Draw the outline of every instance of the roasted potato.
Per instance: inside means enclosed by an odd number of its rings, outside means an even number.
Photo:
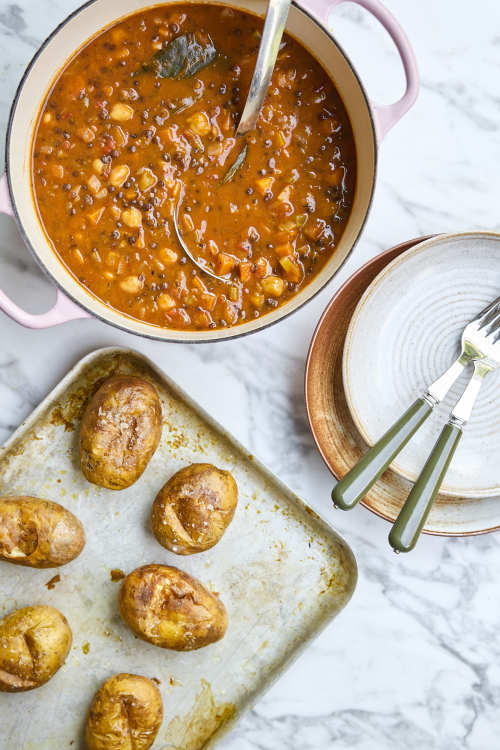
[[[85,544],[85,534],[81,523],[73,514],[57,503],[28,496],[13,496],[9,497],[0,497],[0,559],[16,564],[39,568],[50,568],[66,564],[79,555]]]
[[[15,611],[0,620],[0,691],[13,692],[30,690],[45,684],[64,663],[72,643],[72,632],[65,617],[55,608],[48,606],[31,606]]]
[[[227,627],[227,616],[225,608],[218,598],[210,592],[196,579],[174,567],[155,564],[151,564],[136,569],[123,581],[119,596],[119,606],[122,617],[134,633],[140,638],[160,647],[180,651],[187,651],[201,648],[221,639],[224,635]]]
[[[210,464],[200,463],[183,468],[170,478],[158,494],[154,502],[152,512],[152,527],[155,537],[162,546],[177,554],[187,555],[204,551],[214,546],[219,541],[233,517],[236,508],[238,495],[236,482],[231,474]]]
[[[147,381],[137,377],[125,376],[113,376],[106,379],[93,396],[86,408],[82,421],[80,435],[80,463],[83,474],[90,482],[109,489],[120,490],[133,484],[142,474],[160,442],[162,417],[160,400],[154,387]]]
[[[152,680],[142,676],[123,673],[109,678],[96,693],[90,707],[86,724],[86,741],[88,750],[148,750],[154,742],[163,718],[162,698],[159,690]]]

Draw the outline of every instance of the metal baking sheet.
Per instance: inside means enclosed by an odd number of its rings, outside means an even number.
[[[212,747],[304,647],[346,604],[356,584],[356,566],[353,554],[341,538],[146,358],[130,349],[108,348],[93,352],[80,361],[0,449],[0,494],[29,494],[54,500],[76,513],[86,528],[87,544],[79,558],[58,570],[36,570],[0,562],[0,616],[25,605],[47,603],[60,609],[69,620],[75,640],[67,662],[48,684],[31,692],[12,694],[0,693],[1,746],[10,750],[83,750],[83,729],[88,706],[96,689],[109,675],[125,671],[158,678],[164,702],[164,721],[154,745],[155,750],[196,750]],[[77,444],[79,420],[88,397],[102,378],[118,372],[144,376],[154,384],[162,398],[163,430],[161,443],[142,477],[130,488],[117,492],[90,485],[79,472]],[[123,623],[116,608],[119,583],[111,581],[112,568],[128,573],[137,566],[152,562],[176,565],[199,578],[208,588],[219,593],[228,610],[229,626],[225,639],[200,651],[181,653],[165,651],[136,639]],[[239,505],[234,519],[220,543],[208,552],[181,558],[160,547],[149,529],[150,507],[158,490],[174,472],[192,462],[211,462],[232,472],[239,487]],[[61,578],[51,589],[46,585],[56,573]]]

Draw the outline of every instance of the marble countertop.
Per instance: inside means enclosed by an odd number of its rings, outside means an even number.
[[[245,717],[221,745],[227,750],[394,750],[404,747],[410,750],[488,750],[497,746],[500,699],[500,612],[496,574],[500,567],[500,535],[463,539],[422,538],[412,555],[395,557],[386,544],[388,525],[361,507],[347,514],[331,510],[329,496],[333,480],[316,451],[308,428],[303,397],[303,372],[308,345],[319,315],[336,288],[362,263],[380,251],[409,238],[435,232],[500,228],[500,91],[500,6],[496,0],[483,0],[471,9],[457,0],[415,3],[404,0],[387,0],[387,5],[403,24],[415,48],[423,81],[418,103],[381,144],[378,181],[372,212],[355,252],[330,286],[302,310],[278,326],[241,340],[204,346],[164,344],[133,337],[96,321],[81,321],[42,332],[25,330],[0,313],[0,441],[4,440],[79,357],[96,348],[114,344],[129,345],[147,354],[335,527],[351,545],[359,562],[359,588],[346,609]],[[25,66],[44,37],[81,1],[77,0],[0,0],[0,73],[0,139],[3,144],[10,103]],[[352,5],[336,10],[334,31],[354,61],[374,100],[389,102],[402,90],[402,71],[388,37],[365,12]],[[0,279],[5,290],[32,312],[47,310],[55,291],[33,261],[10,219],[0,216]]]

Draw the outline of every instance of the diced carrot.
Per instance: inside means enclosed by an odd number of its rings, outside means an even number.
[[[211,317],[210,312],[204,309],[196,309],[192,314],[192,321],[195,326],[201,328],[208,328],[213,322],[212,315]]]
[[[290,242],[286,242],[275,246],[274,250],[277,255],[282,258],[289,255],[293,254],[293,247]]]
[[[186,326],[191,324],[191,319],[187,311],[182,308],[178,307],[168,311],[165,315],[166,321],[173,325],[182,326]]]
[[[302,264],[294,258],[290,256],[285,257],[281,258],[280,263],[285,272],[287,279],[288,280],[294,283],[298,283],[302,279],[303,273]]]
[[[324,231],[325,223],[323,220],[318,219],[313,222],[308,222],[303,231],[304,235],[310,239],[316,240],[320,238]]]
[[[249,261],[240,261],[238,265],[239,276],[241,281],[244,282],[250,279],[251,275],[252,263]]]
[[[224,319],[228,325],[232,325],[237,322],[238,314],[237,310],[230,302],[226,302],[225,308],[223,314]]]
[[[257,278],[263,278],[270,273],[271,268],[269,263],[267,259],[261,256],[256,263],[256,274]]]
[[[259,179],[255,182],[258,192],[263,196],[270,192],[274,181],[274,177],[270,176],[268,177],[264,177]]]
[[[192,284],[192,288],[198,291],[203,292],[207,291],[206,285],[204,283],[199,276],[194,276],[191,283]]]
[[[259,292],[256,292],[249,296],[250,301],[255,308],[259,309],[263,306],[265,299],[263,294]]]
[[[288,201],[277,201],[272,204],[272,212],[277,216],[289,216],[293,213],[294,209],[293,205]]]
[[[209,311],[213,310],[216,304],[217,300],[217,296],[209,292],[203,292],[199,298],[200,306]]]
[[[279,130],[275,135],[274,138],[274,142],[277,148],[281,148],[286,145],[287,141],[287,140],[283,132],[283,131]]]
[[[287,185],[278,195],[276,199],[277,201],[282,202],[289,202],[290,200],[292,188],[291,185]]]
[[[226,253],[220,252],[217,257],[215,265],[215,270],[217,275],[225,275],[233,270],[237,262],[236,258]]]
[[[97,225],[102,217],[102,216],[104,212],[104,207],[102,207],[88,214],[87,215],[92,224]]]

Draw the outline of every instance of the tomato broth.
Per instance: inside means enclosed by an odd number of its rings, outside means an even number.
[[[349,118],[331,79],[313,56],[290,35],[283,36],[270,88],[254,131],[243,139],[234,134],[247,95],[264,22],[249,13],[221,6],[191,4],[162,6],[131,15],[95,37],[70,60],[55,82],[40,112],[33,148],[32,165],[33,190],[41,222],[58,256],[81,284],[104,303],[132,317],[165,328],[199,330],[231,326],[264,314],[291,298],[318,273],[334,252],[349,217],[354,195],[356,171],[355,149]],[[182,236],[194,257],[225,280],[216,280],[197,268],[178,245],[173,226],[173,213],[177,209]]]

